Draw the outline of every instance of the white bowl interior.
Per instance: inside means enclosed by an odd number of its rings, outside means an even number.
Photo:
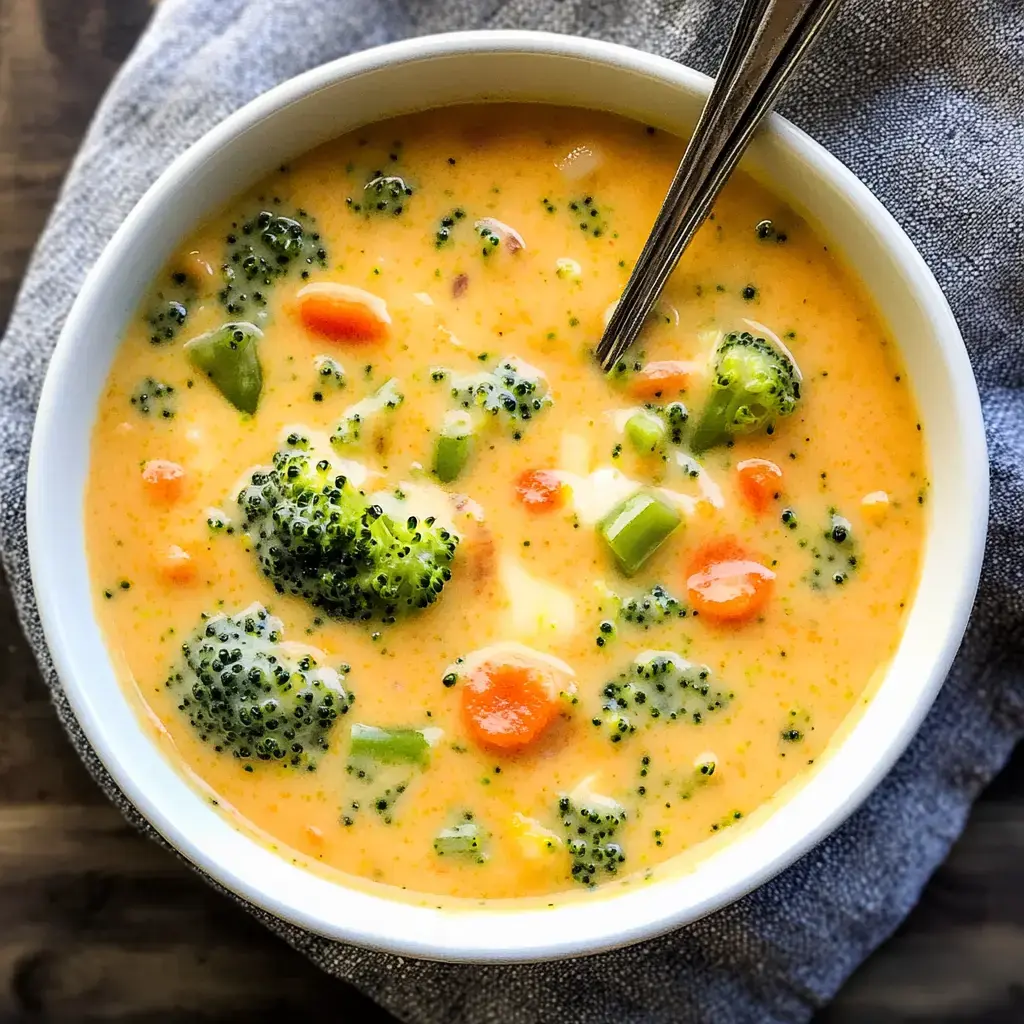
[[[910,243],[877,201],[847,170],[792,126],[775,117],[751,147],[745,166],[795,204],[837,247],[868,288],[902,350],[920,406],[930,454],[930,526],[920,585],[898,653],[866,708],[804,784],[687,872],[661,871],[654,880],[546,907],[416,905],[363,885],[345,886],[295,866],[230,825],[161,753],[120,688],[93,614],[82,514],[64,514],[83,505],[91,429],[98,401],[126,322],[181,234],[181,210],[196,221],[284,160],[364,123],[426,107],[488,99],[546,102],[611,110],[684,135],[690,129],[709,86],[706,77],[663,59],[595,41],[528,33],[475,33],[415,40],[374,50],[316,69],[258,99],[210,133],[170,168],[130,215],[92,272],[62,333],[42,396],[30,464],[28,513],[33,576],[47,639],[66,692],[89,739],[124,792],[166,838],[225,886],[280,917],[330,936],[409,955],[489,961],[534,959],[608,948],[684,924],[735,899],[787,865],[842,821],[878,782],[908,742],[934,698],[960,641],[975,592],[987,519],[987,463],[977,391],[961,338],[940,290]]]

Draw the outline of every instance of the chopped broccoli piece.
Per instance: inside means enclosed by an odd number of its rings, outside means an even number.
[[[695,724],[702,723],[706,715],[727,706],[733,694],[712,687],[712,674],[709,667],[694,665],[671,651],[646,651],[638,656],[628,670],[606,685],[602,691],[601,712],[591,720],[594,725],[605,730],[614,744],[638,730],[637,718],[653,719],[687,720]]]
[[[403,402],[404,396],[398,389],[398,382],[393,377],[384,383],[377,391],[357,402],[344,411],[331,437],[331,442],[338,446],[357,445],[370,436],[380,436],[384,426],[380,421],[381,414],[394,410]]]
[[[182,646],[184,663],[164,683],[178,699],[178,707],[204,742],[212,743],[215,749],[247,762],[273,761],[287,767],[315,770],[320,754],[328,749],[330,735],[338,717],[348,711],[352,699],[341,684],[337,671],[320,664],[325,656],[309,647],[282,641],[280,620],[270,616],[262,605],[255,604],[233,616],[219,614],[208,618]]]
[[[633,413],[625,424],[625,432],[626,436],[636,450],[642,454],[654,453],[659,449],[665,440],[668,433],[668,429],[662,418],[651,411],[644,409]]]
[[[261,307],[266,306],[268,290],[295,267],[326,266],[327,256],[319,235],[313,228],[313,219],[304,211],[298,211],[292,218],[262,210],[254,217],[234,224],[226,239],[227,255],[221,269],[224,285],[217,296],[228,312],[235,317],[245,313],[250,306]]]
[[[220,508],[212,507],[207,510],[207,515],[206,522],[211,533],[216,534],[222,533],[233,534],[234,528],[229,517]]]
[[[170,274],[165,283],[153,293],[142,316],[150,330],[149,341],[154,344],[161,344],[174,339],[186,322],[189,312],[189,307],[195,296],[195,280],[188,273],[178,270]]]
[[[151,377],[146,377],[139,383],[129,399],[131,406],[144,416],[153,414],[165,419],[173,418],[176,411],[176,390],[173,385],[161,382]]]
[[[626,858],[622,846],[615,839],[626,818],[626,811],[612,798],[590,791],[588,779],[571,793],[559,799],[559,811],[566,837],[566,847],[571,859],[571,875],[576,882],[593,887],[599,880],[598,873],[615,874]]]
[[[186,321],[188,314],[188,308],[184,303],[175,299],[160,301],[159,299],[157,305],[149,310],[146,315],[146,320],[152,331],[150,337],[152,343],[157,344],[173,339]]]
[[[390,824],[399,798],[405,793],[415,774],[428,766],[432,749],[443,733],[438,729],[385,728],[355,722],[351,728],[351,740],[346,771],[353,783],[364,789],[359,799],[350,803],[350,809],[355,812],[364,804],[371,806],[381,817],[385,824]]]
[[[352,620],[380,619],[391,623],[402,613],[427,607],[436,600],[451,577],[451,563],[460,539],[432,517],[395,520],[361,493],[325,459],[314,462],[308,438],[292,432],[270,466],[256,470],[238,496],[244,532],[249,536],[262,570],[280,592],[297,595],[339,617]]]
[[[434,840],[433,847],[438,856],[455,856],[474,859],[477,863],[482,863],[488,858],[484,848],[485,835],[479,825],[471,821],[464,821],[455,825],[441,829]]]
[[[257,344],[263,332],[253,324],[246,322],[231,322],[187,342],[184,347],[192,364],[207,376],[227,400],[239,410],[252,415],[256,412],[262,390],[263,379]]]
[[[451,240],[452,230],[456,223],[466,217],[465,211],[460,208],[455,208],[442,217],[435,235],[435,244],[439,249]]]
[[[330,384],[339,389],[344,388],[346,383],[345,373],[341,364],[333,357],[322,355],[316,357],[314,363],[316,370],[319,384]]]
[[[396,216],[401,214],[415,190],[402,177],[375,172],[363,188],[364,195],[360,205],[368,212]]]
[[[714,369],[710,393],[690,443],[693,451],[698,453],[727,442],[736,435],[763,431],[772,434],[777,419],[792,414],[800,398],[801,374],[790,356],[768,340],[745,332],[730,332],[719,342],[713,356]]]
[[[468,462],[474,445],[474,434],[472,421],[468,414],[461,410],[448,412],[435,443],[433,470],[438,479],[445,483],[450,483],[460,475]]]
[[[668,439],[672,444],[677,445],[682,443],[683,430],[688,418],[688,412],[683,402],[675,401],[662,406],[650,407],[660,417],[667,427]]]
[[[781,741],[792,743],[801,742],[804,738],[807,731],[813,731],[810,714],[802,708],[791,708],[780,732]]]
[[[475,375],[454,380],[451,391],[452,397],[462,409],[479,410],[498,419],[507,427],[514,430],[521,430],[529,420],[552,404],[547,380],[541,371],[513,356],[501,360],[494,368]]]
[[[606,233],[608,229],[608,222],[604,211],[598,205],[591,194],[568,202],[567,210],[576,222],[580,231],[599,237]]]
[[[686,617],[686,608],[659,584],[655,584],[649,591],[623,601],[619,610],[619,617],[625,621],[649,628],[653,625],[675,617]]]
[[[679,512],[655,494],[642,490],[630,496],[610,511],[598,524],[599,533],[616,559],[623,572],[628,575],[634,574],[661,545],[683,522]]]
[[[380,727],[353,722],[351,730],[350,760],[354,762],[363,759],[382,764],[408,764],[425,765],[429,760],[432,743],[427,731],[407,728],[397,729]]]

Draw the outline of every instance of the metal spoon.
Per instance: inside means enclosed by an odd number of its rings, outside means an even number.
[[[635,340],[683,252],[710,211],[714,201],[747,146],[754,131],[838,5],[839,0],[744,0],[732,37],[711,92],[651,232],[595,352],[605,372],[611,369]]]

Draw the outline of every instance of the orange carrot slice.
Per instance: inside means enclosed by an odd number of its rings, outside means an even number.
[[[739,462],[736,467],[740,491],[748,505],[757,513],[762,513],[767,510],[773,500],[778,498],[782,483],[782,471],[776,463],[766,459],[753,458]]]
[[[196,577],[196,565],[191,555],[179,545],[171,545],[158,555],[158,568],[163,578],[169,582],[177,584],[186,584],[194,581]]]
[[[480,745],[510,752],[523,749],[536,740],[556,716],[557,696],[554,680],[543,666],[518,663],[483,662],[470,673],[462,690],[462,709],[464,721],[471,736]]]
[[[185,485],[185,469],[179,464],[168,460],[156,459],[147,462],[142,471],[142,480],[147,493],[153,501],[164,504],[172,504],[180,498]]]
[[[301,321],[310,332],[334,342],[356,345],[375,344],[383,341],[388,337],[391,321],[385,302],[379,297],[359,288],[330,282],[318,282],[301,288],[296,297]]]
[[[565,504],[565,488],[557,474],[549,470],[528,470],[521,474],[516,481],[516,493],[520,502],[533,512],[546,512],[556,510]]]
[[[687,587],[690,604],[694,611],[714,622],[739,623],[753,618],[763,610],[771,594],[776,574],[754,558],[734,540],[711,541],[700,549],[691,560]]]
[[[644,399],[661,398],[674,398],[687,387],[691,378],[697,371],[697,365],[691,362],[674,360],[648,362],[629,379],[628,390],[633,396]]]

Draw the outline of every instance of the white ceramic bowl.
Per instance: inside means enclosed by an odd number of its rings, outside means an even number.
[[[126,322],[179,237],[201,218],[281,162],[362,124],[417,109],[477,100],[537,101],[611,110],[684,135],[692,127],[710,80],[673,62],[619,46],[545,33],[502,32],[446,35],[393,44],[319,67],[269,91],[220,124],[171,165],[130,214],[90,274],[59,339],[40,400],[28,482],[28,519],[32,573],[47,639],[65,690],[90,741],[123,791],[168,841],[227,888],[280,917],[330,937],[410,955],[476,961],[530,960],[600,950],[664,932],[729,903],[783,869],[847,818],[901,754],[934,699],[962,637],[974,596],[985,539],[988,496],[987,460],[978,393],[960,334],[938,285],[906,236],[863,184],[810,138],[775,116],[753,144],[744,164],[813,221],[862,278],[901,347],[918,400],[930,454],[929,525],[921,580],[897,655],[864,711],[840,734],[809,780],[686,871],[664,871],[654,880],[559,903],[551,909],[476,905],[444,909],[401,901],[378,889],[340,884],[297,867],[261,846],[220,816],[162,755],[119,685],[93,614],[82,514],[91,429],[102,389]]]

